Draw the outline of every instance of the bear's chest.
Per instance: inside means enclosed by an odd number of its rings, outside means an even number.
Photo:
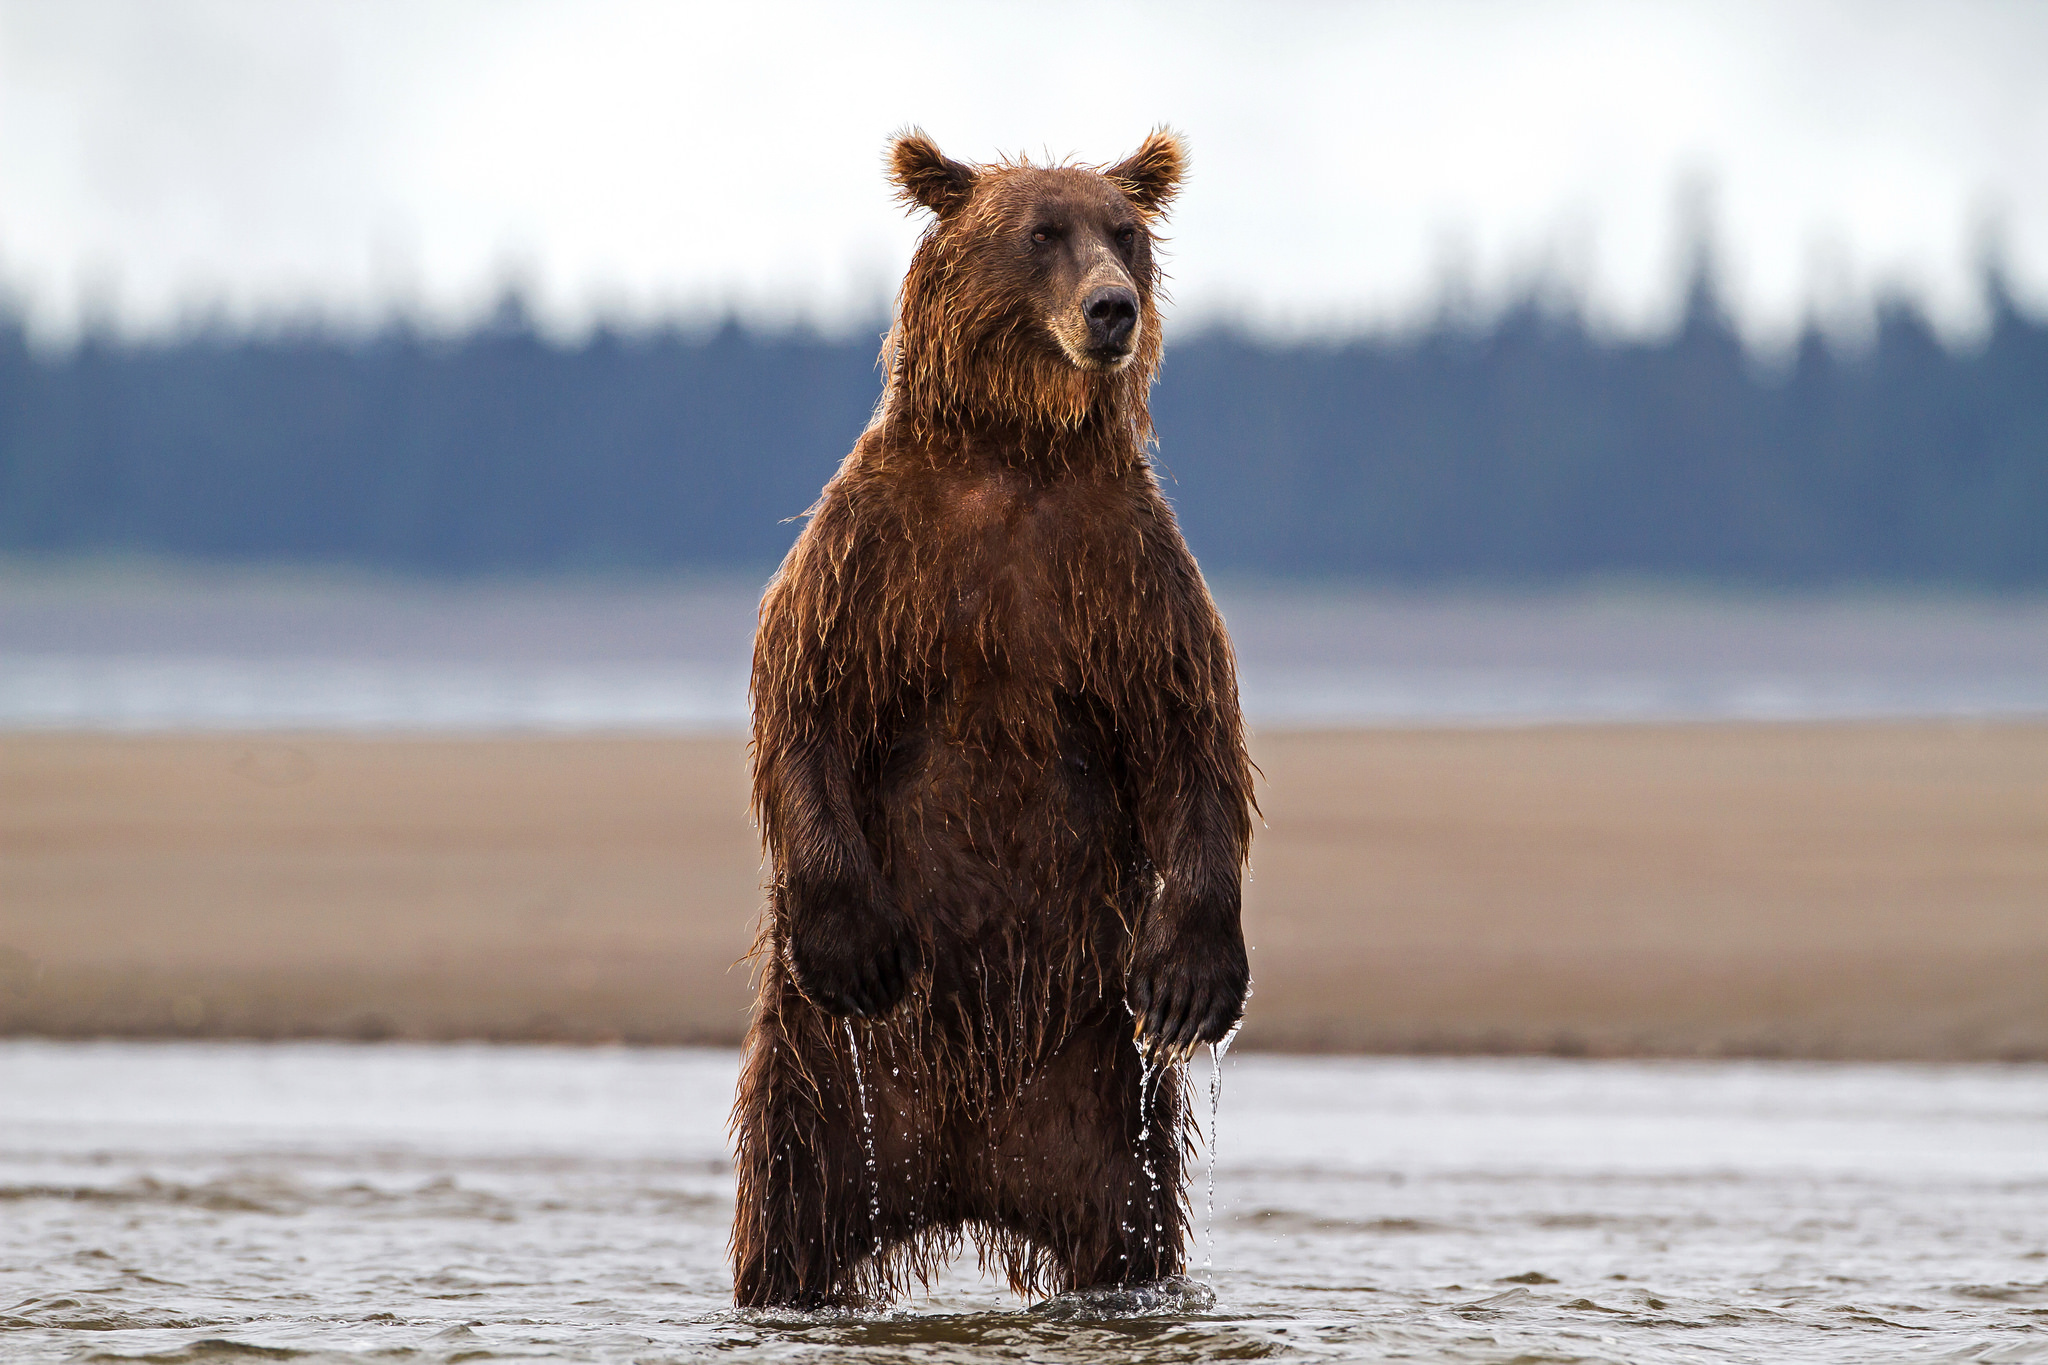
[[[1105,518],[1096,500],[1070,489],[1032,485],[1021,480],[991,476],[949,488],[940,513],[935,558],[946,587],[941,632],[950,666],[971,675],[1065,684],[1087,645],[1085,619],[1076,610],[1077,594],[1104,589],[1082,583],[1081,567],[1092,558],[1088,542],[1101,534]]]

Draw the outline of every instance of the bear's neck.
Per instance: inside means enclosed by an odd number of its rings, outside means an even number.
[[[973,469],[998,465],[1044,478],[1118,476],[1143,467],[1152,430],[1146,400],[1150,377],[1130,371],[1097,379],[1069,371],[1071,387],[1047,396],[1056,400],[1037,404],[1011,386],[975,383],[943,384],[944,371],[908,364],[894,373],[878,415],[877,432],[891,461],[937,469]]]
[[[1118,477],[1143,467],[1146,453],[1138,427],[1121,413],[1092,412],[1075,426],[1013,418],[956,413],[893,414],[881,423],[877,433],[889,465],[966,473],[1000,468],[1039,479]]]

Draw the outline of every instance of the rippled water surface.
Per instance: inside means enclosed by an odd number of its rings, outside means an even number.
[[[963,1264],[934,1295],[868,1318],[776,1318],[733,1313],[723,1249],[732,1191],[722,1129],[737,1062],[728,1052],[317,1045],[71,1044],[0,1043],[0,1360],[23,1361],[863,1360],[1062,1361],[1329,1359],[1436,1361],[2048,1361],[2048,1069],[1233,1057],[1226,1061],[1212,1271],[1202,1271],[1204,1181],[1196,1167],[1196,1284],[1124,1300],[1023,1305]]]

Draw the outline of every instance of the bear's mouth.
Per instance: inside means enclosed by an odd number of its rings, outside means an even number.
[[[1127,367],[1134,359],[1137,349],[1132,343],[1119,346],[1092,345],[1056,331],[1055,335],[1060,353],[1076,368],[1089,373],[1112,373]]]

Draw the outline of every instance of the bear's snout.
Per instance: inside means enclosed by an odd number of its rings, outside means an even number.
[[[1107,286],[1093,290],[1083,303],[1090,350],[1119,357],[1130,350],[1138,318],[1138,298],[1133,290],[1123,286]]]

